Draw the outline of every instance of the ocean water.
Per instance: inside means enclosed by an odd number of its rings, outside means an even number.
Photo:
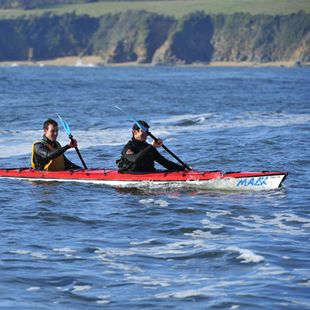
[[[274,170],[290,172],[282,188],[273,191],[255,192],[203,191],[156,188],[147,190],[119,189],[100,185],[72,183],[50,183],[0,179],[0,309],[167,309],[259,309],[310,309],[310,255],[309,247],[310,225],[309,209],[310,205],[310,68],[125,68],[0,67],[0,168],[29,167],[32,142],[41,138],[43,121],[48,117],[55,118],[57,112],[70,124],[73,135],[77,138],[82,155],[89,167],[113,168],[123,146],[130,137],[131,122],[113,106],[118,105],[138,119],[144,119],[150,124],[153,134],[160,136],[168,147],[188,164],[198,170],[249,171]],[[73,161],[79,164],[79,159],[72,149],[65,154]],[[58,139],[63,144],[68,142],[62,128]]]

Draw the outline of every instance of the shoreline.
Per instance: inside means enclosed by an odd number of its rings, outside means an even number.
[[[81,57],[75,56],[71,56],[69,57],[64,57],[47,60],[35,61],[0,61],[0,67],[32,66],[37,67],[51,66],[84,67],[94,67],[98,66],[113,67],[155,67],[157,66],[150,63],[143,64],[135,62],[114,63],[110,64],[105,63],[100,56],[85,56]],[[310,66],[310,62],[304,63],[300,63],[296,61],[282,61],[262,63],[252,62],[236,62],[226,61],[220,62],[216,61],[207,64],[199,63],[188,64],[180,65],[171,65],[177,67],[287,67],[306,66]],[[168,64],[167,64],[167,66],[172,66]]]

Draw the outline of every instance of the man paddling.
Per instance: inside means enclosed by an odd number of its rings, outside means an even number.
[[[150,172],[155,171],[155,161],[157,162],[169,170],[176,171],[182,171],[186,168],[173,162],[168,160],[159,153],[157,149],[163,145],[163,141],[159,139],[153,141],[152,144],[148,144],[146,141],[149,132],[144,131],[135,123],[132,128],[132,136],[131,140],[127,143],[123,149],[121,158],[118,160],[116,162],[120,172]],[[138,121],[142,126],[148,130],[150,128],[148,124],[144,121]]]
[[[62,147],[57,140],[58,132],[58,125],[56,121],[52,119],[48,119],[44,122],[43,127],[44,134],[42,140],[34,142],[32,148],[32,156],[31,158],[32,168],[39,170],[54,171],[59,171],[75,169],[83,169],[76,165],[67,159],[64,154],[69,148],[73,148],[77,147],[77,141],[72,138],[66,146]]]

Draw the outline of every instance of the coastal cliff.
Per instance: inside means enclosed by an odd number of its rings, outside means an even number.
[[[105,15],[99,18],[83,15],[67,14],[59,16],[48,14],[38,17],[0,20],[0,61],[30,60],[41,60],[67,56],[88,55],[100,55],[104,63],[121,63],[126,62],[147,63],[155,65],[167,65],[189,64],[231,61],[232,62],[255,62],[260,63],[280,61],[289,61],[310,62],[310,14],[303,12],[286,15],[252,15],[245,13],[237,13],[229,15],[220,14],[210,15],[203,12],[194,12],[179,19],[169,16],[161,15],[144,11],[128,11],[123,13]]]

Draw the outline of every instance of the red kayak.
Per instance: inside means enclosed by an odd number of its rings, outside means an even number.
[[[110,185],[117,187],[154,187],[158,186],[171,187],[179,187],[203,189],[254,190],[267,190],[279,188],[288,174],[287,172],[235,172],[207,171],[180,171],[176,172],[162,171],[158,171],[150,173],[121,173],[116,170],[108,169],[94,169],[59,171],[41,171],[28,168],[14,168],[12,169],[0,169],[0,178],[22,179],[36,181],[56,181],[85,182]]]

